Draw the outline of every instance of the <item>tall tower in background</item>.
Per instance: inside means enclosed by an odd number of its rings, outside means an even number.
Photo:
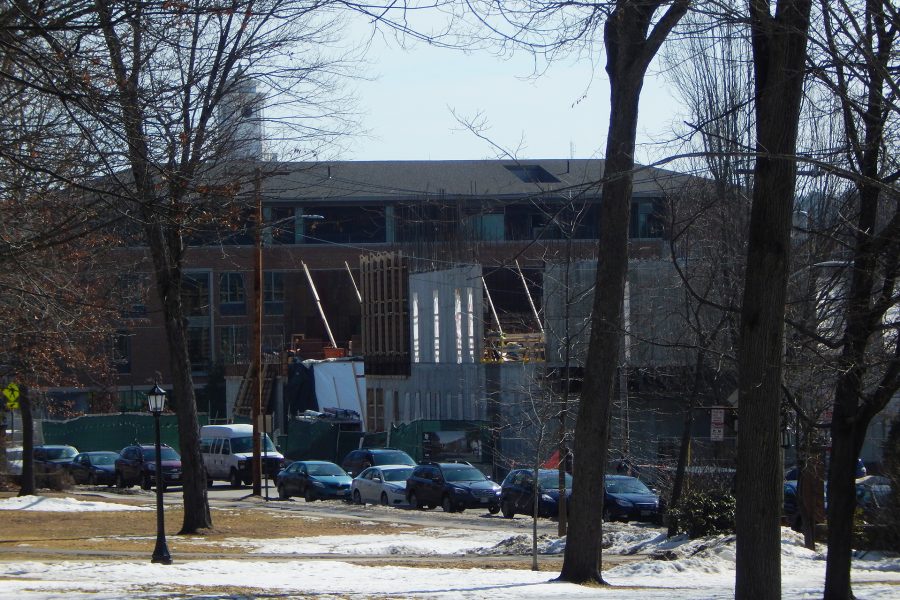
[[[218,117],[227,155],[232,159],[259,160],[263,159],[262,144],[263,135],[262,126],[262,110],[264,102],[264,95],[257,91],[255,83],[248,81],[236,85],[225,96],[219,106]]]

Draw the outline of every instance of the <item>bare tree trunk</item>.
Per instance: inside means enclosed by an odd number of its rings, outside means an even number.
[[[598,231],[598,260],[588,353],[585,363],[585,375],[575,432],[575,454],[570,522],[560,580],[579,583],[602,582],[602,567],[602,501],[611,411],[614,395],[623,320],[622,312],[628,257],[628,228],[630,213],[636,132],[640,94],[646,70],[665,38],[687,10],[687,3],[679,0],[672,4],[648,34],[653,14],[665,3],[619,1],[605,24],[604,33],[611,93],[611,107]]]
[[[750,0],[750,9],[755,81],[758,155],[755,164],[746,276],[743,295],[738,355],[739,393],[736,533],[736,574],[735,595],[737,600],[775,600],[781,598],[780,539],[780,517],[782,497],[782,452],[780,442],[780,411],[785,303],[790,254],[790,243],[796,163],[792,157],[796,146],[811,0],[778,0],[774,18],[770,13],[770,4],[762,0]]]

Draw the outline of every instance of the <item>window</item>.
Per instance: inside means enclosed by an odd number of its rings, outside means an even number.
[[[550,173],[540,165],[519,165],[505,165],[505,168],[517,177],[523,182],[528,183],[558,183],[561,181]]]
[[[241,273],[231,272],[233,273],[222,273],[220,277],[219,298],[219,310],[221,315],[226,316],[242,315],[246,314],[246,294],[243,276]]]
[[[664,237],[664,221],[662,215],[662,202],[658,199],[649,198],[632,201],[629,237],[634,238],[660,238]]]
[[[439,302],[439,294],[438,290],[433,290],[433,330],[434,360],[435,364],[440,362],[440,325]]]
[[[304,208],[304,214],[310,216],[300,221],[303,243],[309,244],[332,243],[356,243],[361,244],[382,243],[386,242],[386,223],[384,207],[376,206],[313,206]]]
[[[193,317],[208,316],[210,303],[209,273],[187,273],[183,275],[182,295],[182,299],[184,306],[184,312],[187,317]]]
[[[412,338],[413,362],[418,363],[420,362],[420,350],[419,327],[419,308],[418,293],[414,291],[412,299]]]
[[[149,292],[149,278],[143,274],[128,273],[119,276],[118,286],[117,288],[118,292],[121,296],[121,309],[123,318],[136,318],[145,317],[147,313],[146,304],[146,298]]]
[[[126,332],[119,332],[112,336],[110,352],[112,361],[118,373],[126,374],[131,372],[131,335]]]
[[[458,288],[454,290],[454,314],[455,332],[456,360],[457,364],[462,364],[463,360],[463,332],[462,307],[460,291]]]
[[[367,430],[371,432],[383,431],[385,429],[384,390],[379,388],[367,390],[367,408],[366,412]]]
[[[248,327],[244,325],[226,325],[216,327],[217,339],[217,353],[216,358],[224,364],[240,364],[248,361],[249,339]]]
[[[188,351],[191,364],[192,371],[197,372],[202,372],[207,370],[211,362],[210,349],[210,331],[208,327],[202,326],[198,327],[194,326],[189,326],[187,332]]]
[[[295,224],[296,220],[293,207],[274,206],[266,209],[269,214],[265,217],[269,224],[265,232],[265,242],[268,244],[277,244],[282,245],[295,243]]]
[[[469,287],[467,290],[467,322],[468,326],[467,333],[468,340],[469,362],[475,362],[475,341],[474,300],[473,288]]]
[[[268,271],[264,273],[264,311],[266,315],[283,315],[285,294],[284,289],[284,273]]]

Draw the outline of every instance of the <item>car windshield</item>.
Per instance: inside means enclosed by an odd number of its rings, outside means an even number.
[[[411,458],[403,452],[396,451],[398,452],[382,452],[374,453],[373,457],[376,465],[387,465],[391,464],[410,465],[415,465]]]
[[[92,464],[97,465],[110,465],[114,464],[116,456],[115,454],[104,454],[100,455],[94,455],[90,456],[90,460]]]
[[[615,494],[653,494],[645,484],[636,478],[618,478],[614,479],[605,479],[605,488],[608,493]]]
[[[180,461],[180,455],[175,450],[170,447],[161,447],[161,460],[166,461]],[[156,457],[155,448],[149,447],[151,448],[143,448],[143,459],[146,461],[154,461]]]
[[[7,460],[22,460],[22,449],[16,449],[14,450],[7,450]]]
[[[308,465],[308,474],[311,476],[346,476],[346,472],[338,466],[334,464],[327,463],[325,464],[312,464]]]
[[[411,467],[407,469],[391,469],[383,471],[384,480],[389,482],[404,481],[409,478],[412,473],[413,468]]]
[[[231,438],[231,447],[232,453],[249,453],[253,452],[252,436],[245,436],[247,437]],[[266,434],[262,439],[260,452],[277,452],[276,447],[269,437]]]
[[[445,479],[452,482],[461,481],[481,481],[486,480],[486,476],[477,469],[473,467],[461,467],[457,468],[444,468]]]
[[[75,456],[77,452],[73,447],[65,447],[63,448],[44,448],[43,452],[45,459],[52,460],[71,458]]]
[[[542,489],[558,489],[559,483],[558,472],[543,472],[539,474],[539,484]],[[572,485],[572,476],[566,472],[565,477],[565,485],[566,489],[571,489]]]

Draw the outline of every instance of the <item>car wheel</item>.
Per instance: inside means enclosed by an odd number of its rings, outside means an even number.
[[[127,487],[129,487],[126,483],[123,475],[120,471],[116,475],[116,487],[120,489],[124,489]]]
[[[311,488],[307,486],[307,487],[304,492],[304,498],[306,502],[312,502],[316,499]]]
[[[285,489],[283,484],[279,484],[277,487],[278,495],[279,499],[282,500],[288,500],[290,496],[289,495]]]
[[[612,522],[613,520],[612,516],[609,510],[610,509],[604,508],[602,515],[602,521],[605,522]]]
[[[380,504],[384,506],[390,505],[389,504],[388,495],[384,492],[382,492],[380,498]]]
[[[500,507],[497,505],[493,505],[489,506],[488,510],[490,514],[494,515],[500,512]]]
[[[352,496],[352,503],[355,504],[359,505],[363,504],[363,499],[362,501],[361,495],[358,489],[353,491]]]
[[[425,506],[420,503],[418,498],[415,492],[411,492],[408,496],[408,502],[413,508],[417,509],[421,509]]]
[[[210,489],[213,487],[214,483],[212,479],[207,479],[206,484],[208,489]]]
[[[515,512],[511,504],[508,500],[504,500],[501,505],[500,510],[502,511],[503,517],[508,518],[506,519],[511,519],[515,516]]]
[[[239,488],[242,482],[237,470],[231,469],[229,477],[229,481],[232,488]]]
[[[93,486],[97,485],[97,478],[95,473],[91,472],[88,477],[88,484]]]
[[[151,489],[152,485],[151,479],[149,474],[144,474],[142,480],[141,484],[141,488],[144,490],[149,490]]]
[[[442,500],[442,507],[443,511],[447,513],[456,512],[456,510],[449,495],[445,495]]]

